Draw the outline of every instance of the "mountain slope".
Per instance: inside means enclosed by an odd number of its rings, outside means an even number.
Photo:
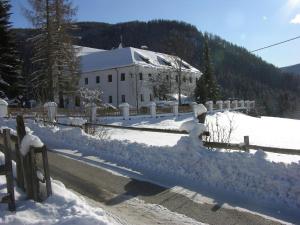
[[[221,92],[224,99],[230,98],[253,99],[257,101],[258,109],[262,115],[267,115],[281,116],[289,111],[293,111],[298,98],[300,97],[300,77],[295,76],[282,72],[281,70],[250,53],[245,49],[228,42],[217,36],[209,35],[209,45],[211,49],[212,61],[214,66],[217,79],[221,87]],[[176,34],[182,34],[186,40],[185,47],[190,49],[189,54],[184,56],[184,59],[197,68],[203,69],[202,58],[204,34],[195,27],[187,23],[175,21],[155,20],[156,21],[142,22],[136,21],[116,24],[112,24],[93,22],[82,22],[76,23],[78,28],[71,33],[78,39],[76,44],[89,47],[104,49],[110,49],[118,47],[122,35],[124,46],[128,46],[140,48],[142,45],[146,45],[151,50],[168,53],[174,53],[168,46]],[[26,55],[25,60],[28,60],[28,55],[30,51],[30,45],[24,44],[24,40],[32,35],[33,30],[16,29],[19,46],[24,55]],[[24,66],[25,73],[28,73],[30,66]]]
[[[300,62],[299,64],[291,65],[293,66],[282,67],[281,70],[285,72],[293,73],[299,75],[300,75]]]

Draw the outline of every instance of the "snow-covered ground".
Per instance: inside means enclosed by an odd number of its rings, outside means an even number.
[[[161,134],[128,130],[107,129],[110,139],[103,140],[93,136],[87,135],[78,128],[66,127],[46,127],[28,120],[26,125],[30,127],[42,140],[49,147],[53,149],[68,149],[60,152],[72,155],[76,155],[82,159],[96,158],[103,164],[110,164],[110,168],[124,168],[135,173],[145,179],[171,187],[180,186],[193,192],[204,193],[213,198],[245,208],[262,212],[267,212],[271,215],[285,214],[285,218],[297,218],[297,213],[300,209],[300,166],[298,156],[287,156],[276,154],[266,154],[262,151],[242,152],[230,152],[219,150],[209,150],[195,145],[194,139],[187,135]],[[300,144],[300,140],[296,139],[297,124],[300,125],[300,121],[294,120],[263,117],[255,118],[237,113],[222,113],[208,116],[208,121],[214,122],[217,116],[223,125],[227,123],[229,118],[233,118],[235,128],[231,138],[235,142],[243,142],[243,135],[249,135],[251,144],[297,148]],[[193,120],[191,115],[187,114],[178,118],[166,117],[157,119],[145,118],[132,119],[128,121],[113,119],[102,121],[110,124],[114,124],[131,126],[176,129],[180,128],[183,124]],[[11,120],[2,120],[0,125],[15,127],[15,122]],[[289,146],[284,145],[289,142]]]
[[[15,224],[13,225],[22,224],[66,224],[75,225],[73,224],[88,225],[92,224],[107,225],[120,224],[112,216],[107,214],[105,211],[98,207],[91,207],[85,200],[66,188],[63,183],[52,179],[52,185],[53,195],[44,202],[42,203],[38,203],[31,200],[27,200],[25,194],[17,188],[15,188],[15,193],[17,209],[16,213],[14,213],[7,211],[7,204],[0,204],[0,224]],[[6,181],[4,176],[0,176],[0,197],[6,193]],[[4,164],[4,155],[0,152],[0,165]]]

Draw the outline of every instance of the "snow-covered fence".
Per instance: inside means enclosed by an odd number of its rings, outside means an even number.
[[[15,160],[16,164],[16,181],[18,187],[26,191],[27,197],[36,201],[42,201],[43,196],[48,197],[52,194],[51,184],[49,170],[47,152],[46,145],[45,147],[39,138],[35,136],[30,133],[26,133],[23,118],[22,116],[18,115],[16,119],[17,125],[17,135],[10,133],[10,129],[4,129],[3,133],[0,133],[0,148],[3,152],[3,148],[4,149],[6,164],[10,162],[11,165],[11,160]],[[45,183],[46,193],[42,195],[40,187],[40,183]],[[8,172],[7,166],[1,166],[0,172],[4,174]],[[6,196],[3,200],[8,203],[11,202],[12,195],[10,192],[10,196]],[[41,166],[37,164],[37,158],[41,153]],[[10,187],[9,180],[7,180],[7,186]],[[8,152],[10,156],[6,157]],[[13,177],[9,178],[13,181]]]

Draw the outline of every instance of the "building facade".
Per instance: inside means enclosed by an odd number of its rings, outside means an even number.
[[[184,61],[180,61],[178,57],[168,55],[151,51],[129,47],[110,50],[93,49],[82,47],[79,53],[81,69],[81,77],[79,83],[79,87],[83,87],[91,89],[99,89],[103,92],[102,101],[117,107],[123,102],[127,102],[131,107],[138,108],[148,105],[150,101],[155,101],[165,99],[171,96],[176,96],[180,82],[182,96],[192,96],[196,84],[196,80],[201,76],[201,72]]]

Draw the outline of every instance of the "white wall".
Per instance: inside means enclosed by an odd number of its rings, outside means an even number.
[[[85,87],[93,89],[100,88],[103,92],[103,103],[109,103],[109,96],[112,96],[112,105],[117,106],[122,103],[122,95],[125,95],[125,101],[135,108],[137,105],[137,99],[138,101],[138,107],[145,106],[150,102],[150,93],[153,96],[151,84],[149,82],[149,72],[153,76],[159,74],[164,75],[167,73],[163,73],[156,68],[152,67],[145,67],[137,65],[134,65],[115,69],[111,69],[99,71],[89,72],[82,73],[79,83],[79,87]],[[199,74],[185,73],[186,78],[187,78],[186,82],[182,82],[183,94],[188,95],[192,93],[195,87],[196,77],[199,77]],[[174,91],[176,92],[177,83],[175,81],[175,75],[171,75],[173,76],[172,86],[174,87]],[[125,72],[125,81],[121,81],[121,74]],[[112,82],[108,82],[108,75],[112,75]],[[100,78],[100,83],[96,83],[96,78],[98,75]],[[139,72],[143,74],[143,80],[140,80]],[[189,77],[192,77],[193,83],[190,84]],[[85,78],[88,78],[88,85],[85,84]],[[144,98],[143,103],[141,100],[141,93]],[[137,93],[138,98],[135,97]]]

